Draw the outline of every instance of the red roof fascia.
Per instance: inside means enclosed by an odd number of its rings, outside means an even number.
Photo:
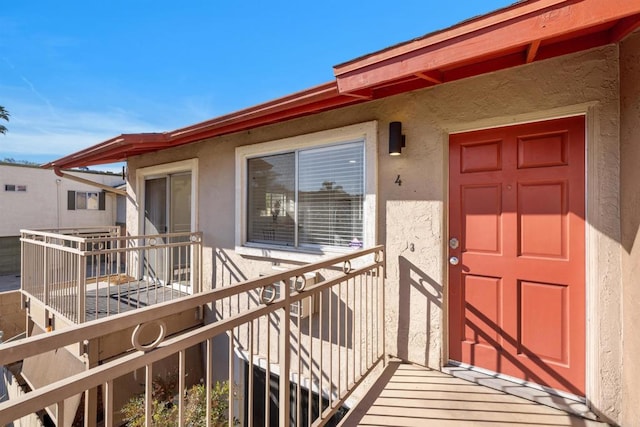
[[[532,44],[561,38],[565,36],[580,37],[589,33],[589,29],[608,23],[612,26],[629,17],[620,30],[623,35],[637,28],[638,21],[631,17],[640,13],[640,2],[636,0],[530,0],[463,23],[449,29],[336,66],[334,70],[340,92],[347,93],[375,87],[432,70],[445,70],[476,62],[481,62],[502,52],[507,53],[514,50],[524,50]]]
[[[148,147],[153,146],[161,147],[166,144],[166,138],[164,134],[160,133],[141,133],[139,134],[123,134],[97,144],[57,160],[42,165],[43,168],[50,168],[56,166],[62,168],[67,168],[92,164],[85,161],[87,159],[99,157],[107,153],[125,151],[131,147],[144,145]]]
[[[165,133],[127,134],[113,138],[43,166],[66,168],[122,161],[129,157],[278,122],[456,80],[619,41],[640,26],[640,0],[528,0],[406,43],[394,46],[334,67],[336,80],[328,83],[213,119]]]
[[[173,131],[168,133],[169,139],[179,144],[191,142],[202,139],[226,134],[272,123],[351,104],[362,101],[356,98],[345,95],[339,93],[335,81],[334,81],[246,109]]]
[[[46,164],[41,167],[49,168],[54,166],[65,168],[122,161],[130,156],[182,145],[209,138],[269,124],[360,102],[365,99],[339,94],[335,82],[328,83],[233,113],[170,132],[150,134],[124,134],[65,157]]]
[[[610,42],[615,43],[619,42],[636,29],[640,27],[640,15],[634,15],[621,20],[616,26],[612,28],[611,33]]]

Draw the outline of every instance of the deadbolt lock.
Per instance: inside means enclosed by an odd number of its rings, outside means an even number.
[[[454,237],[449,240],[449,245],[451,249],[456,249],[459,247],[459,243],[458,239]]]

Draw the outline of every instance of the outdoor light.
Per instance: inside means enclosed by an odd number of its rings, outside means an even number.
[[[393,156],[397,156],[401,154],[402,147],[405,147],[405,137],[402,133],[402,126],[401,122],[390,122],[389,127],[389,154]]]

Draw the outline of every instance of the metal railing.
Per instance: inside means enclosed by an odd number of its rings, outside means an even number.
[[[48,311],[77,324],[168,300],[200,291],[202,239],[201,233],[175,233],[162,235],[120,236],[118,227],[42,230],[21,230],[21,280],[23,293],[42,303]]]
[[[147,426],[154,425],[161,419],[168,425],[276,425],[321,426],[340,415],[354,390],[374,368],[384,363],[384,247],[378,246],[308,265],[129,312],[0,346],[0,366],[76,344],[84,358],[89,357],[93,343],[107,335],[132,328],[131,349],[123,355],[93,366],[89,362],[87,370],[35,390],[0,404],[0,426],[47,408],[56,425],[64,425],[65,400],[84,392],[85,412],[84,425],[94,426],[97,418],[108,427],[123,423],[123,402],[136,408]],[[191,310],[208,318],[204,325],[166,337],[166,317]],[[175,377],[175,387],[161,399],[156,392],[170,382],[167,377]],[[86,408],[94,404],[100,387],[103,405],[92,412]],[[135,378],[138,389],[123,389],[122,383]],[[197,400],[193,391],[198,386],[203,397]],[[200,355],[196,364],[192,360],[194,352]],[[144,340],[140,338],[145,331],[151,335]],[[161,363],[171,360],[168,368]]]

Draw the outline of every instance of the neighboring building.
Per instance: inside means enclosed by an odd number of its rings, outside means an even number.
[[[630,0],[617,2],[530,0],[334,67],[336,80],[268,103],[163,134],[122,135],[49,164],[54,169],[125,160],[128,164],[127,230],[131,235],[203,231],[204,288],[214,288],[262,275],[264,271],[312,262],[357,248],[385,244],[386,354],[438,370],[450,364],[477,368],[584,402],[603,420],[630,426],[638,421],[640,335],[634,331],[640,319],[640,248],[638,244],[640,161],[640,3]]]
[[[97,187],[59,177],[52,171],[33,166],[11,163],[0,163],[0,211],[2,218],[0,222],[0,275],[20,272],[20,229],[53,229],[94,226],[115,225],[117,220],[117,207],[116,196]],[[110,173],[78,171],[78,170],[64,172],[111,187],[120,186],[124,181],[120,175]],[[122,198],[120,210],[124,208],[124,202]]]

